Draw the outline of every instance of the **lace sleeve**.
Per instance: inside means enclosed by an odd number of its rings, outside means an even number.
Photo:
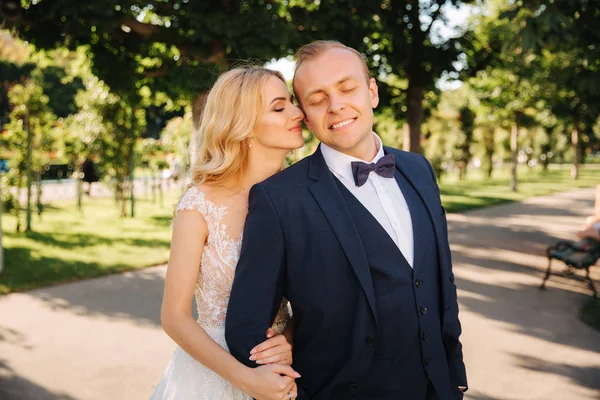
[[[184,210],[193,210],[197,211],[206,216],[207,212],[207,204],[204,193],[199,191],[194,187],[192,187],[183,195],[176,207],[175,213]]]

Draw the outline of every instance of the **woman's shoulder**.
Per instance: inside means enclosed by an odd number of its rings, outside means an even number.
[[[187,210],[197,211],[206,216],[219,212],[224,207],[216,204],[211,200],[210,189],[204,185],[200,184],[189,188],[181,198],[176,207],[176,212]]]

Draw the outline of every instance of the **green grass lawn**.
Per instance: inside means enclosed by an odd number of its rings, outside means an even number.
[[[74,280],[87,278],[159,264],[167,261],[171,231],[170,227],[172,212],[172,206],[176,200],[175,194],[165,198],[164,207],[147,200],[137,200],[136,205],[136,218],[120,218],[114,201],[109,198],[85,198],[83,214],[78,211],[73,202],[57,202],[47,206],[41,218],[34,214],[32,221],[33,232],[15,234],[16,218],[6,214],[2,220],[5,263],[5,270],[0,276],[0,294]]]
[[[571,179],[569,166],[566,165],[562,168],[554,168],[545,173],[538,169],[532,169],[524,168],[518,171],[519,183],[517,192],[512,192],[509,188],[510,178],[508,169],[495,172],[492,179],[483,178],[482,174],[472,173],[467,180],[461,181],[450,177],[442,179],[440,186],[442,201],[447,212],[460,212],[475,208],[484,207],[514,201],[518,201],[530,197],[550,194],[555,192],[566,191],[577,188],[592,187],[600,183],[600,170],[596,165],[581,169],[579,179],[575,181]]]
[[[46,206],[41,218],[34,214],[32,234],[15,233],[16,220],[13,216],[4,215],[2,221],[5,258],[5,270],[0,276],[0,294],[113,273],[164,263],[168,258],[172,207],[178,196],[174,194],[165,199],[163,208],[154,202],[137,200],[136,218],[119,219],[117,208],[112,199],[86,198],[83,215],[76,210],[74,202],[57,202]],[[582,169],[580,180],[572,181],[569,177],[569,170],[565,168],[550,171],[543,175],[536,171],[522,172],[518,193],[509,192],[509,176],[504,170],[490,180],[477,176],[471,176],[465,181],[453,180],[449,177],[443,180],[441,186],[443,203],[449,212],[457,212],[526,198],[579,187],[589,187],[600,183],[600,169]]]

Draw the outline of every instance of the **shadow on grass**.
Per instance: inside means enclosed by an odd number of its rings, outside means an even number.
[[[101,245],[111,246],[118,243],[128,245],[153,248],[160,247],[168,248],[169,244],[169,240],[153,239],[108,237],[85,233],[50,232],[50,233],[33,231],[23,234],[19,234],[10,232],[4,234],[8,237],[16,239],[24,237],[45,245],[71,250],[80,248],[84,248],[92,246]]]
[[[444,205],[448,212],[459,212],[516,201],[529,197],[550,194],[561,191],[594,186],[597,180],[595,175],[599,172],[585,169],[581,171],[579,181],[572,181],[565,171],[548,171],[544,173],[527,173],[519,176],[518,192],[513,192],[509,190],[510,180],[496,178],[492,180],[482,179],[443,182],[440,187]]]
[[[137,265],[133,267],[127,264],[117,263],[108,265],[95,262],[87,262],[79,260],[68,260],[52,257],[32,257],[30,248],[24,247],[12,247],[4,249],[7,262],[4,272],[0,277],[0,294],[16,291],[21,291],[33,288],[64,283],[103,276],[109,274],[127,271],[149,266],[150,265]],[[155,242],[162,245],[162,241]]]
[[[153,216],[152,215],[151,220],[157,226],[169,228],[171,225],[173,218],[172,216]]]
[[[4,285],[14,290],[23,290],[29,287],[39,287],[50,284],[57,285],[29,291],[27,294],[42,300],[53,309],[70,311],[77,315],[95,316],[100,315],[122,319],[135,320],[142,324],[160,325],[160,308],[164,282],[162,270],[142,270],[134,274],[114,274],[101,279],[89,279],[74,285],[65,285],[61,284],[81,278],[92,278],[133,269],[122,265],[105,266],[95,263],[71,262],[52,258],[31,260],[27,248],[11,248],[11,259],[21,260],[21,264],[14,264],[14,268],[7,268],[0,278],[0,294]],[[0,325],[0,338],[18,340],[13,333],[3,331]],[[37,265],[37,269],[23,271],[18,265],[26,266]],[[61,277],[70,277],[62,280]]]
[[[17,375],[14,370],[9,367],[1,358],[0,361],[0,399],[5,400],[77,400],[77,399],[66,394],[56,393],[49,390],[39,385]]]

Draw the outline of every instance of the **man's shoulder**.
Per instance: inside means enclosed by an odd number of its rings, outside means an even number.
[[[419,173],[424,173],[427,175],[431,176],[432,172],[431,165],[427,158],[419,153],[408,152],[406,151],[390,147],[384,147],[387,153],[393,154],[401,163],[404,167],[409,168],[414,171],[419,171]]]
[[[416,153],[410,152],[395,148],[387,146],[383,146],[386,151],[386,152],[391,153],[400,158],[403,159],[414,162],[421,162],[426,161],[425,157],[418,153]]]
[[[272,189],[282,189],[286,187],[294,187],[310,181],[308,177],[309,160],[311,156],[308,156],[263,181],[259,184],[269,190]]]

